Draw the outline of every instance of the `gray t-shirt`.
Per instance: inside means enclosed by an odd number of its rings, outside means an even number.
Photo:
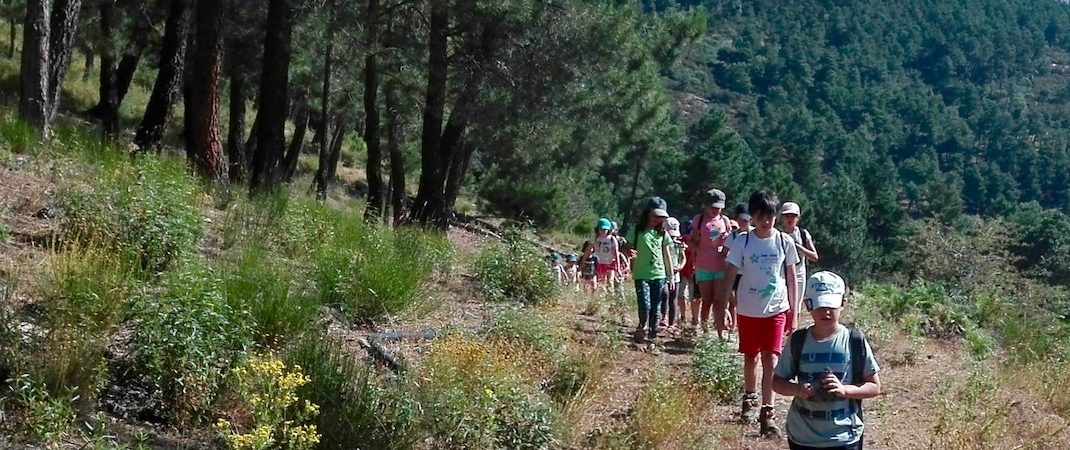
[[[812,237],[807,230],[797,226],[794,231],[790,235],[794,240],[797,243],[805,247],[812,239]],[[796,265],[796,280],[800,282],[805,282],[807,273],[806,264],[806,258],[800,254],[799,257],[799,261]]]
[[[827,367],[845,384],[856,384],[851,371],[852,365],[850,349],[850,330],[840,324],[839,330],[827,339],[819,341],[808,333],[800,356],[798,383],[811,383],[816,394],[808,400],[794,398],[786,419],[786,429],[789,439],[796,444],[813,447],[830,447],[850,445],[858,441],[863,434],[864,425],[852,401],[821,391],[820,381]],[[792,373],[792,352],[790,339],[785,342],[782,355],[775,369],[775,376],[789,381],[797,377]],[[871,376],[880,370],[867,341],[866,343],[868,359],[863,363],[863,373],[865,377]],[[812,412],[828,414],[826,418],[814,418]]]

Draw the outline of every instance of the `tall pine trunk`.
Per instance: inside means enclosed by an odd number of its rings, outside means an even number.
[[[226,181],[226,173],[223,153],[219,114],[223,56],[223,9],[220,1],[198,1],[196,8],[196,43],[193,60],[192,97],[193,128],[192,137],[194,147],[192,164],[198,173],[207,178],[215,180]]]
[[[77,29],[77,19],[82,0],[33,0],[27,0],[23,34],[23,53],[20,65],[20,91],[19,110],[20,118],[38,131],[44,139],[51,135],[51,126],[58,108],[62,84],[68,70],[74,37]]]
[[[228,176],[232,182],[238,182],[244,180],[246,163],[243,150],[246,108],[245,77],[235,63],[231,62],[229,108],[230,113],[229,118],[227,147],[228,165]]]
[[[91,50],[87,47],[82,49],[85,56],[85,64],[84,69],[82,73],[82,82],[88,82],[93,68],[95,64],[95,59],[94,55]]]
[[[13,14],[8,17],[10,26],[9,29],[9,45],[7,54],[9,59],[14,58],[16,51],[17,28],[18,22],[18,18],[17,14]]]
[[[385,189],[382,173],[382,154],[380,132],[380,115],[377,102],[379,80],[378,57],[379,21],[378,0],[368,0],[366,26],[365,24],[367,53],[365,60],[364,74],[365,78],[364,95],[365,119],[365,131],[364,136],[367,152],[366,172],[368,187],[368,193],[364,219],[369,222],[377,221],[385,209]]]
[[[51,124],[57,114],[64,80],[68,70],[73,52],[73,45],[77,30],[78,21],[82,0],[55,0],[50,14],[49,55],[49,73],[48,122]]]
[[[421,172],[417,197],[413,210],[416,219],[425,225],[435,225],[441,228],[445,227],[443,207],[444,203],[442,187],[444,176],[444,168],[441,163],[440,150],[445,100],[448,64],[447,59],[447,38],[449,22],[448,6],[445,0],[430,0],[431,7],[429,24],[427,85],[421,136]]]
[[[290,45],[293,22],[294,9],[289,0],[269,0],[266,30],[271,30],[265,35],[263,65],[259,95],[257,148],[252,161],[250,190],[254,192],[271,189],[279,180],[280,165],[285,145],[284,127],[287,116],[289,66],[290,62]]]
[[[390,171],[390,187],[393,222],[395,226],[403,222],[406,211],[406,193],[405,166],[404,156],[401,150],[400,136],[401,126],[401,116],[397,96],[397,83],[394,79],[385,85],[385,105],[387,112],[387,145],[389,153]]]
[[[172,0],[164,32],[159,60],[159,70],[144,114],[135,136],[135,143],[142,152],[158,147],[170,122],[181,84],[187,48],[187,36],[189,32],[191,16],[190,15],[189,0]]]
[[[27,10],[24,24],[23,41],[23,50],[20,71],[20,90],[19,115],[22,120],[40,132],[44,139],[50,135],[50,122],[48,110],[49,82],[49,40],[50,30],[49,13],[51,4],[50,0],[27,0]]]
[[[291,182],[294,176],[299,157],[303,150],[304,146],[304,142],[310,119],[309,114],[305,108],[301,108],[296,121],[297,126],[291,139],[290,144],[285,157],[283,179],[287,182]]]
[[[99,5],[100,30],[105,43],[102,47],[100,55],[100,79],[98,93],[98,106],[90,111],[100,118],[104,135],[112,140],[117,135],[118,126],[117,84],[115,62],[115,51],[113,46],[106,43],[112,41],[113,30],[116,24],[116,0],[102,0]]]
[[[316,188],[316,195],[319,200],[325,200],[330,182],[334,179],[330,175],[331,143],[328,137],[330,133],[330,96],[331,74],[333,67],[333,39],[335,28],[336,0],[331,0],[329,4],[329,15],[326,45],[324,56],[324,69],[322,81],[320,123],[321,127],[318,133],[320,137],[319,143],[318,168],[315,178]]]

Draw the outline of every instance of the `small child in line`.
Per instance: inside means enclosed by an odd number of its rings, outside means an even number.
[[[672,276],[674,282],[666,284],[665,291],[665,300],[662,304],[661,312],[662,318],[659,325],[666,328],[671,332],[675,332],[682,323],[676,321],[678,314],[676,300],[680,288],[681,276],[680,272],[686,261],[685,251],[687,246],[682,240],[681,225],[678,219],[670,216],[665,222],[666,231],[671,239],[670,254],[673,260],[674,272]]]
[[[861,332],[848,328],[838,323],[846,303],[846,286],[842,278],[831,272],[819,272],[807,279],[804,303],[814,322],[814,326],[794,332],[776,368],[773,381],[773,389],[782,395],[794,397],[786,419],[786,428],[790,450],[827,449],[862,450],[865,427],[861,406],[861,400],[875,397],[881,393],[881,384],[878,374],[880,369],[870,346]]]
[[[601,285],[611,287],[616,276],[617,264],[617,256],[620,251],[617,238],[612,235],[612,222],[606,218],[602,218],[597,221],[595,232],[596,236],[594,243],[595,245],[595,254],[598,258],[597,275],[598,281]]]
[[[566,256],[565,272],[566,285],[573,286],[577,291],[579,288],[579,256],[574,253],[571,253]]]
[[[692,219],[694,228],[691,239],[690,245],[696,248],[695,278],[698,283],[702,299],[701,312],[701,324],[703,332],[709,332],[712,310],[713,314],[712,323],[720,339],[725,339],[729,326],[726,316],[727,304],[725,285],[726,258],[728,250],[725,244],[730,233],[729,218],[722,213],[726,200],[725,193],[717,189],[711,189],[705,193],[704,212]],[[692,326],[696,328],[698,324],[693,321]]]
[[[801,208],[797,203],[791,202],[786,202],[781,206],[782,231],[792,236],[797,250],[800,256],[799,262],[796,266],[796,279],[798,286],[798,295],[803,295],[807,271],[806,266],[808,261],[817,262],[819,258],[813,239],[809,232],[798,225],[801,217]]]
[[[595,243],[589,240],[584,242],[582,250],[582,257],[579,270],[581,281],[580,283],[584,293],[595,293],[598,287],[598,269],[599,259],[595,252]]]
[[[728,256],[728,279],[734,279],[737,273],[742,274],[737,294],[739,352],[744,355],[744,377],[745,393],[741,408],[741,420],[748,424],[758,419],[761,435],[769,437],[780,436],[780,429],[775,425],[774,394],[772,386],[773,371],[781,354],[784,337],[794,331],[798,322],[798,306],[794,270],[798,255],[792,238],[774,228],[777,216],[779,201],[775,193],[765,190],[753,193],[747,205],[755,228],[735,239]],[[761,396],[756,392],[759,385],[758,363],[762,366],[760,382]],[[727,287],[723,293],[727,297],[731,295],[731,284],[726,283]]]
[[[672,287],[675,270],[670,252],[671,239],[664,230],[664,221],[670,216],[667,212],[667,203],[659,197],[653,197],[640,215],[638,223],[630,235],[629,256],[633,259],[632,274],[635,283],[639,322],[632,339],[638,344],[644,342],[644,336],[648,342],[647,350],[653,352],[657,349],[655,342],[659,329],[660,303],[665,301],[663,287],[667,284]]]
[[[678,317],[676,321],[678,327],[683,327],[686,322],[689,308],[692,322],[697,324],[699,304],[701,300],[698,294],[694,279],[694,248],[684,243],[689,240],[693,230],[692,223],[690,219],[684,223],[680,243],[684,247],[682,268],[679,272],[679,280],[677,288],[677,303]]]

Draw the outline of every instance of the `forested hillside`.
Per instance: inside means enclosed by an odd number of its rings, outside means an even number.
[[[1065,210],[1070,200],[1070,7],[1061,1],[930,2],[810,1],[776,2],[684,1],[647,5],[648,10],[703,8],[710,14],[706,31],[665,74],[687,122],[682,168],[664,176],[688,175],[682,194],[706,184],[720,185],[735,198],[761,185],[773,186],[785,197],[802,201],[807,224],[826,237],[830,260],[864,272],[881,263],[893,264],[909,218],[933,217],[948,225],[956,225],[963,214],[1012,217],[1021,226],[1014,235],[1022,237],[1040,222],[1064,235],[1069,223],[1061,213],[1039,213],[1037,207]],[[1042,253],[1020,248],[1020,255],[1039,259]],[[1066,252],[1065,244],[1054,242],[1046,250]],[[761,160],[761,170],[752,166],[751,159]]]

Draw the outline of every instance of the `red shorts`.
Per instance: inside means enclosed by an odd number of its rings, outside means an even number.
[[[604,277],[609,275],[617,271],[616,264],[598,264],[596,269],[597,277]]]
[[[747,356],[759,355],[764,350],[780,355],[782,351],[787,312],[783,312],[774,316],[763,318],[756,318],[738,315],[738,324],[739,352]]]

